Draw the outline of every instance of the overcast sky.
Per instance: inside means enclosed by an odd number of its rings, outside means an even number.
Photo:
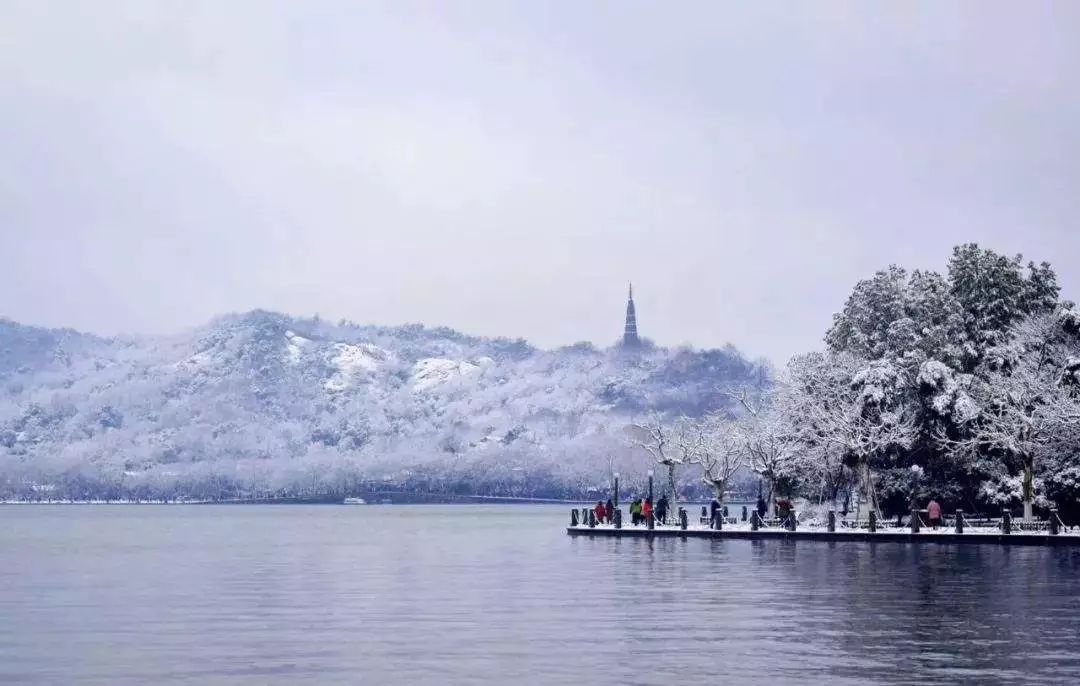
[[[106,334],[174,332],[221,313],[258,307],[363,322],[445,324],[473,334],[521,336],[545,347],[587,340],[608,344],[621,335],[626,282],[634,280],[640,331],[663,344],[723,345],[779,360],[815,346],[855,281],[890,263],[943,270],[952,244],[969,241],[1055,263],[1069,297],[1080,297],[1080,3],[498,2],[64,2],[0,0],[0,315],[38,325],[67,326]]]

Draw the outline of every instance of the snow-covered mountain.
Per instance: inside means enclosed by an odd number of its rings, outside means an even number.
[[[730,387],[763,382],[764,370],[730,347],[720,350],[663,349],[649,346],[631,355],[617,348],[601,350],[585,343],[545,352],[518,340],[471,337],[446,328],[358,326],[256,311],[222,317],[195,331],[169,337],[108,339],[66,330],[45,330],[0,319],[0,498],[71,497],[229,497],[274,494],[340,493],[355,489],[359,480],[389,480],[411,489],[516,495],[580,493],[605,479],[612,466],[641,467],[627,444],[626,427],[633,419],[653,411],[694,416],[725,405]]]

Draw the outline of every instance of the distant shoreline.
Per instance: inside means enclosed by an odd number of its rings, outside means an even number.
[[[443,505],[491,504],[522,504],[590,505],[596,501],[589,499],[566,499],[471,495],[456,496],[394,493],[384,494],[361,495],[366,506],[379,505],[416,505],[420,504]],[[339,498],[276,498],[254,499],[158,501],[112,500],[44,500],[38,501],[16,500],[0,500],[0,506],[67,505],[149,505],[160,506],[195,505],[345,505],[343,496]],[[705,500],[680,501],[679,505],[687,507],[709,505]],[[745,504],[749,501],[738,500],[725,503],[730,506]],[[350,508],[363,505],[349,504]]]
[[[20,506],[47,505],[154,505],[158,506],[183,505],[345,505],[344,497],[333,499],[324,498],[308,499],[257,499],[211,500],[154,501],[112,500],[43,500],[39,501],[13,500],[0,501],[0,505]],[[547,504],[578,505],[590,503],[590,500],[574,499],[565,500],[557,499],[504,497],[500,496],[459,496],[453,497],[403,496],[373,499],[365,498],[365,505],[408,504],[412,505],[421,504]]]

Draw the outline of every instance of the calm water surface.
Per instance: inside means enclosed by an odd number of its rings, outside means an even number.
[[[621,684],[670,683],[1080,683],[1080,550],[981,546],[751,541],[572,539],[565,534],[568,506],[387,506],[0,506],[0,682],[25,684],[244,683],[468,683]]]

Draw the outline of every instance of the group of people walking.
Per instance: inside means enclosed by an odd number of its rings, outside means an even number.
[[[662,496],[654,506],[651,498],[634,498],[631,502],[629,509],[631,517],[631,524],[635,526],[646,525],[653,517],[656,523],[663,524],[667,522],[667,516],[669,512],[669,502],[666,496]],[[595,516],[599,523],[613,523],[615,514],[615,506],[610,498],[606,502],[598,501],[594,509]]]
[[[597,521],[602,524],[605,523],[614,523],[615,507],[610,497],[605,504],[603,501],[598,501],[594,509],[594,511]]]
[[[666,495],[660,497],[655,506],[650,498],[633,498],[629,508],[632,526],[645,525],[654,517],[657,524],[666,524],[669,511],[669,502]],[[610,497],[606,502],[598,501],[594,509],[596,520],[600,523],[614,524],[616,507]],[[936,529],[942,525],[942,508],[936,500],[931,499],[926,510],[930,527]],[[783,519],[794,515],[794,507],[790,500],[783,498],[775,501],[779,517]],[[728,508],[715,499],[710,504],[710,521],[720,513],[726,518],[728,514]],[[766,510],[765,500],[759,495],[756,509],[759,517],[764,517]]]

